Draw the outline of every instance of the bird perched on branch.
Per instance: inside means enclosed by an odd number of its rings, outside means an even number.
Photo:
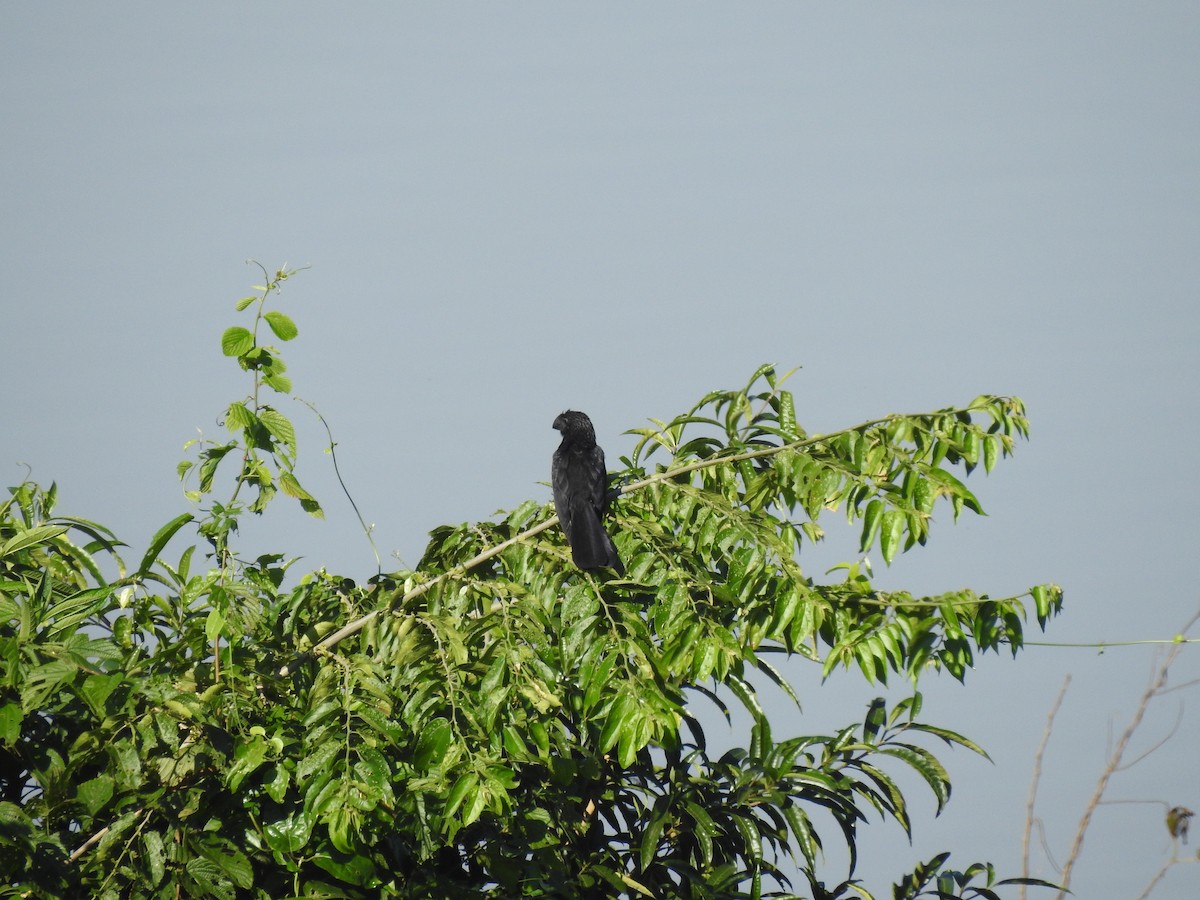
[[[566,410],[555,419],[552,427],[562,433],[562,441],[552,457],[552,486],[555,508],[572,553],[574,564],[584,570],[611,568],[623,575],[624,569],[613,543],[600,521],[608,506],[608,479],[603,450],[597,445],[593,426],[588,416],[580,411]]]
[[[1168,810],[1166,822],[1169,831],[1173,838],[1181,838],[1186,845],[1190,821],[1194,814],[1189,808],[1177,806]]]

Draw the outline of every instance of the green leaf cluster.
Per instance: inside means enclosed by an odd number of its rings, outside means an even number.
[[[927,597],[874,589],[869,567],[855,558],[824,582],[803,571],[804,546],[824,538],[820,516],[839,512],[860,526],[859,554],[878,548],[885,561],[927,541],[938,509],[981,511],[959,475],[997,463],[1028,430],[1022,405],[1014,398],[982,397],[961,408],[885,417],[823,436],[805,433],[774,369],[764,366],[742,390],[713,392],[682,416],[643,429],[620,477],[612,528],[627,574],[576,571],[548,504],[530,501],[492,521],[435,528],[419,565],[362,584],[317,569],[288,587],[282,554],[229,563],[240,484],[264,485],[244,463],[232,501],[180,515],[152,536],[136,570],[126,569],[116,537],[95,522],[54,515],[55,491],[20,484],[0,512],[0,842],[1,893],[40,897],[754,897],[873,898],[856,876],[859,828],[886,819],[908,834],[915,827],[899,774],[913,772],[942,809],[951,796],[951,777],[933,750],[944,746],[984,752],[967,738],[923,720],[919,678],[943,669],[962,680],[979,653],[1021,648],[1029,600],[1040,627],[1061,610],[1061,590],[1050,584],[1001,600],[965,590]],[[765,679],[800,703],[779,662],[788,657],[820,674],[852,666],[874,683],[902,673],[915,690],[890,708],[881,699],[833,734],[778,734],[754,687]],[[209,475],[228,452],[294,464],[294,435],[254,395],[228,412],[235,445],[198,463]],[[985,863],[955,871],[944,853],[904,875],[891,897],[996,897],[1003,883]],[[715,753],[696,714],[706,704],[728,715],[740,705],[753,722],[746,746]],[[257,332],[229,331],[222,347],[248,371],[265,375],[278,354],[257,355]],[[211,567],[197,566],[194,545],[166,554],[191,529],[219,549]],[[295,336],[290,320],[261,311],[272,282],[252,302],[280,341]],[[831,842],[848,851],[849,869],[835,871],[824,855]]]

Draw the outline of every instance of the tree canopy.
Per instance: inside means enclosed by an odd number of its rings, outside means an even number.
[[[195,507],[163,526],[134,563],[112,531],[94,521],[58,513],[55,486],[17,485],[0,511],[0,890],[10,896],[285,898],[448,897],[999,897],[1002,882],[988,863],[955,866],[941,853],[883,892],[856,879],[858,829],[878,818],[913,827],[896,772],[913,771],[943,809],[951,779],[932,747],[982,748],[923,718],[919,680],[944,671],[961,681],[980,653],[1020,651],[1030,613],[1042,629],[1062,606],[1055,584],[1000,599],[965,589],[932,596],[877,589],[861,557],[870,550],[886,561],[929,540],[935,512],[982,512],[962,477],[1000,464],[1029,429],[1020,399],[993,395],[929,413],[884,416],[825,434],[806,433],[774,367],[762,366],[743,388],[710,392],[682,416],[631,430],[636,444],[617,470],[611,527],[626,574],[577,571],[548,501],[531,499],[495,520],[435,527],[419,564],[360,584],[320,568],[292,580],[288,555],[239,556],[237,522],[265,512],[280,490],[317,516],[322,506],[298,481],[295,429],[274,403],[292,391],[278,343],[298,336],[291,317],[267,305],[291,273],[280,270],[238,305],[254,322],[226,330],[221,347],[248,374],[250,393],[226,407],[227,440],[194,442],[179,469]],[[780,661],[806,659],[826,674],[846,666],[873,684],[906,678],[913,694],[890,708],[882,699],[833,734],[784,734],[768,718],[754,685],[766,679],[795,700]],[[824,539],[821,517],[837,514],[857,525],[858,545],[825,582],[801,567],[804,546]],[[754,722],[746,746],[711,754],[696,711],[705,704],[723,713],[740,704]],[[847,848],[849,868],[833,872],[823,853],[831,841]]]

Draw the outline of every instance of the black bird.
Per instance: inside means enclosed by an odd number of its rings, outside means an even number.
[[[624,569],[611,539],[600,522],[608,506],[608,479],[603,450],[597,445],[593,426],[587,414],[568,409],[555,419],[552,427],[562,433],[562,441],[552,457],[552,486],[555,508],[572,552],[573,562],[582,570],[610,568],[623,575]]]

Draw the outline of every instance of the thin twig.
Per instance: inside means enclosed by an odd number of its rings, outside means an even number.
[[[1128,769],[1133,768],[1143,760],[1155,752],[1173,738],[1178,731],[1183,719],[1183,708],[1181,704],[1177,711],[1177,717],[1175,722],[1165,736],[1137,757],[1127,763],[1123,763],[1120,768],[1121,771]],[[1164,692],[1160,690],[1156,693],[1160,695]]]
[[[68,858],[68,862],[72,863],[76,861],[81,857],[95,844],[101,840],[110,830],[111,826],[106,826],[94,834],[86,841],[73,851]]]
[[[1145,639],[1121,641],[1075,642],[1026,641],[1024,646],[1054,647],[1061,648],[1094,649],[1102,652],[1108,648],[1150,645],[1175,645],[1200,643],[1200,638],[1186,638],[1175,637],[1159,639]],[[1163,691],[1177,690],[1179,686]]]
[[[81,857],[93,846],[104,838],[111,831],[111,826],[105,826],[90,837],[70,854],[67,861],[71,863],[76,861]],[[132,815],[137,816],[145,812],[142,822],[139,826],[139,830],[149,818],[150,812],[143,808],[135,811]]]
[[[1165,876],[1167,872],[1177,861],[1173,858],[1165,862],[1144,889],[1135,900],[1146,900],[1154,888]]]
[[[295,399],[308,407],[318,419],[326,431],[329,442],[329,450],[335,475],[343,492],[353,509],[369,542],[377,564],[377,574],[382,574],[382,565],[380,556],[372,534],[372,527],[367,525],[353,497],[349,491],[340,473],[335,450],[336,445],[329,425],[324,417],[311,402],[293,395]]]
[[[1194,679],[1165,688],[1160,693],[1164,695],[1189,688],[1198,684],[1200,684],[1200,679]],[[1190,642],[1196,639],[1190,639],[1183,641],[1174,641],[1177,642]]]
[[[1022,842],[1023,867],[1022,874],[1024,878],[1030,878],[1030,841],[1034,820],[1034,811],[1037,791],[1042,771],[1042,762],[1052,731],[1055,718],[1062,704],[1071,681],[1069,673],[1065,678],[1055,701],[1048,715],[1042,737],[1034,759],[1033,769],[1026,808],[1026,818]],[[1022,885],[1019,890],[1019,897],[1024,900],[1026,896],[1026,886]]]

